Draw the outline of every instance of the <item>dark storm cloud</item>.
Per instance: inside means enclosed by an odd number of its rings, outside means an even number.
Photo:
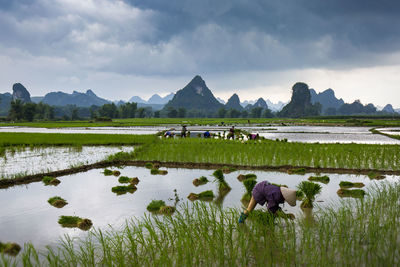
[[[140,0],[120,1],[100,0],[96,1],[58,0],[31,0],[1,1],[0,7],[1,48],[10,55],[27,53],[39,57],[59,57],[83,69],[126,74],[151,75],[155,74],[168,75],[191,73],[297,69],[302,68],[349,68],[379,64],[388,64],[386,55],[399,51],[400,37],[400,1],[295,0],[221,0],[217,1],[207,0]]]

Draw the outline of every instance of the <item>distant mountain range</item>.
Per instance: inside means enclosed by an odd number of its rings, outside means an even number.
[[[292,88],[293,92],[301,92],[298,97],[292,98],[291,102],[287,104],[280,101],[275,104],[267,99],[260,98],[256,100],[246,100],[242,102],[237,94],[233,94],[225,104],[224,100],[214,96],[212,92],[207,86],[204,80],[199,76],[195,76],[185,87],[175,93],[171,93],[163,97],[157,94],[152,95],[147,101],[138,96],[134,96],[128,101],[137,103],[139,107],[150,108],[154,111],[171,108],[184,108],[188,110],[199,110],[205,113],[215,112],[222,108],[229,110],[236,110],[240,112],[246,111],[250,111],[255,108],[260,108],[264,110],[270,109],[275,112],[280,112],[285,107],[281,115],[298,113],[303,114],[305,110],[309,111],[310,108],[318,108],[315,104],[320,103],[321,114],[331,115],[352,114],[371,114],[378,111],[374,104],[362,105],[359,101],[355,101],[351,104],[346,104],[343,100],[336,97],[333,89],[328,89],[322,92],[318,93],[313,89],[308,89],[307,85],[302,83],[298,83]],[[51,92],[43,96],[39,96],[31,97],[29,92],[21,83],[17,83],[12,86],[13,94],[8,93],[0,94],[0,116],[7,116],[11,100],[19,99],[23,102],[33,102],[37,103],[42,102],[52,106],[60,106],[75,105],[79,107],[89,107],[93,105],[100,106],[110,103],[120,105],[126,102],[121,100],[113,101],[98,97],[92,90],[88,90],[84,93],[75,91],[71,94],[62,92]],[[380,112],[392,114],[396,112],[400,114],[400,109],[394,109],[392,105],[387,104]]]

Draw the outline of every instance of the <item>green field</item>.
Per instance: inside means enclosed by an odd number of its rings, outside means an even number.
[[[389,170],[400,170],[400,146],[395,145],[339,144],[320,144],[298,143],[288,143],[275,141],[265,140],[257,142],[253,141],[246,142],[211,139],[163,139],[162,141],[148,144],[132,153],[132,159],[139,160],[155,160],[163,162],[186,162],[205,163],[234,164],[246,166],[281,166],[285,165],[327,168],[364,169]]]
[[[138,145],[153,142],[158,138],[153,135],[139,135],[117,134],[70,134],[48,133],[0,133],[0,147],[19,146],[71,146],[94,145]]]
[[[328,125],[355,126],[365,126],[378,127],[376,126],[391,127],[400,126],[400,118],[391,118],[357,117],[351,116],[353,117],[323,117],[299,119],[273,118],[144,118],[122,119],[113,119],[112,122],[97,122],[88,120],[84,121],[44,121],[32,122],[0,123],[0,126],[15,126],[38,127],[51,128],[74,127],[102,127],[145,126],[168,125],[179,125],[183,124],[190,125],[221,125],[222,122],[227,125],[248,124],[249,120],[252,125],[267,125],[271,124],[278,125]]]

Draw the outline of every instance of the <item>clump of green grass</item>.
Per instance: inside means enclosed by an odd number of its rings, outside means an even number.
[[[212,190],[206,190],[208,191],[204,191],[198,194],[194,193],[190,193],[187,198],[192,201],[199,199],[202,200],[212,200],[214,198],[214,194]]]
[[[175,207],[171,206],[162,206],[159,211],[160,214],[167,215],[172,215],[175,211],[176,210]]]
[[[57,186],[60,182],[61,181],[56,178],[48,176],[44,176],[42,179],[42,181],[46,186],[48,185],[52,185]]]
[[[166,170],[153,169],[155,168],[151,169],[151,174],[154,175],[164,175],[168,174],[168,171]]]
[[[49,197],[48,202],[49,204],[57,208],[61,208],[68,204],[66,200],[58,196],[55,196],[50,198]]]
[[[224,175],[221,169],[217,169],[219,170],[214,171],[213,176],[215,177],[219,184],[219,190],[222,191],[230,191],[231,189],[231,187],[226,183]]]
[[[307,181],[303,181],[296,187],[304,193],[304,198],[302,204],[301,202],[301,207],[304,208],[312,208],[313,206],[313,202],[315,198],[316,195],[320,193],[322,188],[321,185],[311,182]]]
[[[319,182],[326,184],[328,184],[330,180],[330,178],[329,177],[325,175],[326,176],[311,176],[307,179],[310,181]]]
[[[381,180],[385,178],[385,176],[375,172],[372,171],[368,173],[368,176],[370,179]]]
[[[267,211],[260,210],[256,209],[257,210],[254,210],[249,214],[248,219],[250,220],[257,225],[262,225],[264,228],[265,226],[274,227],[275,225],[275,217],[271,212]]]
[[[122,173],[120,171],[116,170],[115,170],[111,173],[115,176],[117,177]]]
[[[105,168],[107,169],[104,169],[103,173],[105,176],[109,176],[113,175],[113,171],[109,169]]]
[[[114,193],[117,193],[115,194],[120,195],[128,193],[128,192],[132,194],[133,193],[137,190],[137,187],[135,185],[129,184],[131,185],[123,186],[118,186],[112,187],[111,191]]]
[[[306,172],[305,168],[291,168],[293,169],[288,169],[287,172],[289,174],[297,174],[304,175]]]
[[[228,174],[232,172],[236,171],[236,169],[232,167],[224,166],[222,169],[223,173]]]
[[[13,256],[17,256],[21,249],[21,247],[16,243],[10,243],[12,242],[4,243],[0,242],[0,253],[9,254],[7,255]]]
[[[121,176],[121,178],[120,176],[118,180],[119,182],[120,183],[131,183],[131,182],[133,178],[130,178],[126,176]]]
[[[204,176],[199,177],[201,178],[197,178],[193,180],[193,185],[197,187],[197,186],[206,184],[210,181]]]
[[[301,190],[297,190],[296,193],[296,199],[299,200],[303,200],[304,196],[304,194]]]
[[[338,195],[343,198],[344,197],[362,198],[366,195],[365,191],[361,189],[351,189],[353,190],[345,189],[339,189],[337,192]]]
[[[243,180],[250,179],[255,179],[258,177],[254,174],[249,173],[251,174],[247,174],[243,175],[243,174],[238,175],[237,179],[242,182]]]
[[[269,184],[274,185],[280,187],[284,187],[288,188],[288,186],[284,184],[271,183]]]
[[[361,188],[365,186],[364,183],[355,183],[347,181],[341,181],[339,184],[340,188],[344,189],[349,188],[355,187],[357,188]]]
[[[77,227],[82,230],[89,230],[93,224],[90,219],[82,218],[81,218],[77,216],[60,216],[58,222],[62,227],[73,228]]]
[[[152,169],[153,168],[153,164],[149,162],[148,161],[145,165],[146,168],[148,169]]]
[[[147,205],[147,210],[151,212],[158,212],[161,208],[162,207],[166,206],[165,202],[162,200],[152,200],[148,206]]]
[[[130,184],[135,185],[137,185],[139,182],[140,181],[138,177],[135,177],[131,179]]]

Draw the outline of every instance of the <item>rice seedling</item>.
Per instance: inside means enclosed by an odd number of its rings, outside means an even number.
[[[225,166],[221,168],[223,169],[222,170],[224,174],[228,174],[232,172],[236,171],[236,169],[231,167]]]
[[[130,185],[124,186],[118,186],[112,187],[111,191],[114,193],[117,193],[115,194],[120,195],[128,193],[128,192],[132,194],[137,190],[137,187],[135,185],[131,184]]]
[[[339,184],[340,188],[344,189],[349,188],[355,187],[357,188],[361,188],[365,186],[364,183],[358,182],[360,183],[355,183],[347,181],[341,181]]]
[[[364,190],[360,189],[351,189],[353,190],[347,189],[339,189],[337,192],[338,195],[343,198],[344,197],[361,198],[363,198],[365,195],[366,194]]]
[[[2,253],[7,254],[11,256],[17,256],[21,249],[21,247],[16,243],[10,243],[12,242],[4,243],[0,242],[0,254]]]
[[[126,176],[121,176],[120,178],[119,176],[118,182],[121,183],[131,183],[133,179],[134,178],[130,178]]]
[[[133,185],[137,185],[139,182],[140,181],[138,177],[135,177],[131,179],[130,184]]]
[[[223,173],[221,169],[217,169],[219,170],[214,171],[213,175],[216,179],[219,185],[219,191],[230,191],[231,189],[231,187],[229,186],[225,180],[225,178]]]
[[[200,199],[201,200],[212,200],[214,198],[214,194],[212,190],[206,190],[208,191],[204,191],[198,194],[194,193],[190,193],[187,198],[192,201]]]
[[[288,186],[284,184],[270,183],[270,184],[280,187],[284,187],[288,188]]]
[[[320,182],[326,184],[328,184],[330,180],[330,178],[329,177],[325,175],[326,176],[311,176],[307,179],[310,181],[316,182]]]
[[[193,185],[197,187],[198,186],[203,185],[208,183],[210,181],[204,176],[199,177],[201,178],[197,178],[193,180]]]
[[[46,186],[48,185],[52,185],[57,186],[60,182],[61,181],[56,178],[48,176],[44,176],[42,179],[42,181]]]
[[[164,175],[168,174],[168,171],[166,170],[153,169],[155,168],[151,169],[151,174],[154,175]]]
[[[242,182],[243,180],[248,179],[255,179],[258,177],[254,174],[250,174],[252,173],[248,174],[244,174],[246,175],[240,174],[238,175],[237,179]]]
[[[385,178],[385,176],[375,172],[372,171],[368,173],[368,176],[370,179],[381,180]]]
[[[153,164],[149,162],[148,161],[145,165],[146,168],[148,169],[152,169],[153,168]]]
[[[250,178],[243,181],[243,184],[246,190],[246,192],[243,196],[242,198],[242,202],[245,201],[247,202],[250,201],[252,195],[252,191],[254,187],[257,183],[257,182],[254,178]]]
[[[105,176],[109,176],[113,175],[113,171],[109,169],[105,168],[107,169],[104,169],[103,173]]]
[[[313,206],[313,202],[315,198],[316,195],[320,193],[322,188],[321,185],[311,182],[307,181],[303,181],[296,187],[304,193],[303,203],[302,201],[301,206],[303,208],[312,208]]]
[[[115,171],[112,171],[112,175],[116,176],[117,178],[121,173],[121,172],[117,170],[113,170]]]
[[[304,194],[301,190],[297,190],[296,193],[296,199],[299,200],[303,200],[304,196]]]
[[[93,224],[91,221],[91,220],[78,217],[79,216],[60,216],[58,222],[62,227],[73,228],[77,227],[78,228],[85,231],[90,229]]]
[[[159,213],[165,215],[172,215],[175,211],[176,210],[175,207],[171,206],[163,206],[159,209]]]
[[[234,209],[222,209],[215,205],[196,202],[191,205],[185,205],[172,216],[146,216],[139,220],[128,221],[123,229],[95,230],[88,233],[87,237],[77,239],[65,236],[60,244],[43,250],[37,250],[31,245],[26,245],[24,250],[15,260],[15,265],[20,266],[181,266],[345,266],[398,266],[400,261],[399,248],[400,216],[398,209],[398,200],[400,196],[399,184],[391,185],[387,184],[375,188],[362,200],[342,201],[339,205],[317,210],[318,216],[313,217],[314,223],[299,219],[293,221],[271,216],[261,211],[249,215],[249,219],[244,226],[238,227],[237,220],[241,211]],[[0,265],[8,266],[8,259],[0,256]]]
[[[147,205],[147,210],[151,212],[158,212],[161,208],[162,207],[166,206],[165,202],[162,200],[152,200],[148,206]]]
[[[286,173],[291,174],[297,174],[304,175],[306,172],[307,171],[303,168],[293,168],[286,171],[288,172]]]
[[[58,196],[56,196],[49,198],[48,201],[49,204],[57,208],[63,208],[64,206],[68,204],[66,200]]]

